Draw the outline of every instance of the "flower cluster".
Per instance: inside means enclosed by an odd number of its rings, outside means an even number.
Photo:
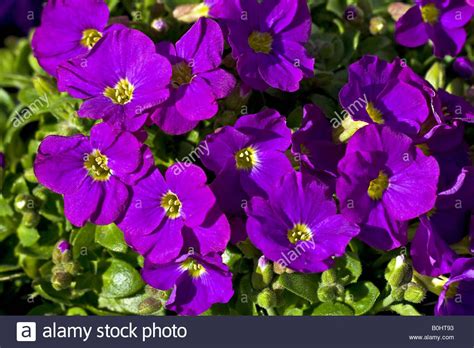
[[[272,108],[258,109],[235,120],[219,123],[210,131],[198,133],[199,126],[211,127],[210,118],[224,119],[220,107],[247,88],[261,92],[284,93],[299,91],[303,79],[313,78],[315,60],[305,46],[310,39],[312,20],[306,0],[239,0],[206,2],[208,18],[200,18],[174,43],[163,41],[155,42],[143,32],[123,24],[110,24],[108,7],[102,0],[49,0],[44,10],[41,25],[34,33],[32,47],[41,67],[57,79],[58,89],[82,100],[77,116],[95,120],[89,135],[47,136],[39,146],[33,169],[39,183],[64,197],[64,214],[74,226],[117,224],[129,246],[145,258],[141,277],[152,287],[167,292],[166,308],[184,315],[200,315],[216,303],[228,303],[236,291],[229,265],[228,244],[251,244],[262,259],[282,272],[328,273],[355,243],[386,252],[409,245],[414,273],[408,284],[421,284],[429,277],[445,276],[436,314],[474,313],[468,294],[473,289],[473,258],[463,258],[450,246],[467,240],[473,233],[474,169],[464,137],[465,124],[474,122],[474,108],[462,98],[434,87],[398,58],[390,62],[366,54],[348,67],[348,82],[341,87],[338,100],[345,113],[344,120],[331,119],[315,104],[303,104],[301,124],[290,126],[288,113]],[[433,40],[435,56],[458,55],[467,38],[463,28],[474,13],[474,8],[462,0],[419,2],[398,20],[395,36],[398,43],[412,48]],[[167,163],[165,170],[156,164],[155,137],[186,134],[192,131],[202,135],[195,144],[206,149],[194,163]],[[466,61],[459,61],[458,68],[468,79]],[[452,300],[458,295],[467,299],[462,306]],[[322,291],[319,298],[332,298],[328,293]]]

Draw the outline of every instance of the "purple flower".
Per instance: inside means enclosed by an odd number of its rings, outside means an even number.
[[[427,212],[433,207],[435,202],[439,175],[439,166],[434,158],[425,156],[421,150],[415,147],[412,141],[408,136],[381,125],[369,125],[356,132],[347,145],[346,154],[339,163],[338,168],[340,175],[336,182],[336,190],[340,203],[342,214],[352,222],[363,224],[359,238],[373,247],[385,250],[390,250],[406,243],[406,221],[417,217]]]
[[[211,118],[218,112],[218,105],[217,100],[228,96],[236,84],[233,75],[220,68],[224,44],[222,32],[218,24],[211,19],[201,19],[188,30],[175,45],[167,42],[157,44],[157,52],[169,59],[172,65],[172,72],[170,98],[164,103],[156,108],[151,118],[161,129],[170,134],[183,134],[195,128],[199,121]]]
[[[82,226],[88,221],[101,225],[106,225],[116,221],[124,210],[129,198],[129,191],[125,182],[132,179],[142,165],[144,160],[143,147],[132,133],[124,132],[117,132],[104,123],[92,127],[90,139],[82,134],[68,137],[58,136],[47,136],[40,145],[34,165],[35,175],[40,183],[55,192],[64,195],[64,213],[71,223],[77,226]]]
[[[435,56],[442,58],[447,55],[456,56],[463,49],[466,39],[466,32],[463,27],[469,22],[474,13],[474,8],[464,0],[416,0],[416,5],[409,9],[396,23],[395,36],[397,43],[407,47],[417,47],[426,44],[429,40],[433,43]]]
[[[263,1],[253,0],[232,0],[229,9],[233,11],[223,22],[229,30],[228,40],[232,50],[232,55],[237,61],[237,69],[240,76],[245,83],[258,90],[265,90],[271,87],[287,91],[293,92],[299,89],[299,84],[302,79],[313,75],[314,59],[309,56],[304,46],[309,40],[311,29],[311,18],[306,0],[267,0]]]
[[[227,303],[232,297],[234,292],[232,286],[232,275],[226,265],[222,263],[221,257],[216,254],[204,256],[196,254],[186,254],[166,264],[157,265],[146,261],[142,272],[142,276],[145,282],[157,289],[166,290],[172,289],[171,295],[166,304],[166,308],[174,311],[181,315],[198,315],[209,309],[214,303]]]
[[[165,101],[169,95],[167,87],[171,77],[171,66],[167,59],[157,54],[153,43],[148,37],[139,31],[125,28],[107,33],[93,48],[87,56],[73,59],[58,68],[58,86],[61,91],[66,91],[76,98],[85,99],[78,112],[80,117],[103,119],[115,128],[136,131],[142,127],[148,116],[146,110]]]
[[[474,315],[474,258],[460,258],[455,261],[452,267],[450,277],[444,285],[443,290],[439,296],[437,305],[435,309],[435,315]]]
[[[234,126],[227,126],[215,133],[208,136],[205,141],[209,148],[209,156],[202,156],[201,160],[207,168],[217,174],[212,186],[221,207],[227,213],[242,215],[241,205],[251,197],[256,195],[265,196],[279,181],[281,177],[292,170],[291,163],[284,153],[289,148],[291,132],[286,125],[285,118],[276,111],[269,109],[253,115],[244,116],[238,119]]]
[[[230,237],[230,228],[226,218],[215,204],[215,197],[211,190],[206,184],[207,178],[203,170],[192,164],[183,170],[181,166],[176,164],[167,169],[164,179],[160,172],[156,169],[147,177],[137,183],[132,189],[133,193],[130,205],[123,219],[118,225],[124,233],[127,243],[151,262],[158,264],[167,263],[179,256],[185,241],[201,253],[205,254],[224,251]]]
[[[457,120],[470,123],[474,123],[474,108],[471,104],[461,97],[451,94],[439,88],[437,101],[435,104],[435,108],[437,115],[435,115],[439,117],[438,123],[449,123],[453,121]]]
[[[4,169],[6,165],[5,158],[5,156],[3,152],[0,152],[0,168]]]
[[[106,32],[118,28],[115,26],[105,29],[109,18],[109,10],[106,4],[103,0],[49,0],[42,13],[41,24],[35,31],[32,41],[33,52],[39,63],[45,71],[56,77],[58,66],[69,59],[84,55],[101,39]]]
[[[466,167],[458,176],[455,184],[448,189],[439,193],[434,209],[426,216],[420,217],[420,224],[412,241],[411,252],[414,267],[419,273],[430,276],[435,277],[449,272],[453,263],[458,257],[449,245],[459,242],[467,233],[471,215],[471,210],[474,209],[474,202],[471,200],[474,195],[474,167]]]
[[[429,100],[435,93],[431,86],[417,75],[398,58],[390,63],[382,60],[375,56],[366,56],[349,66],[349,82],[340,90],[339,99],[344,109],[354,120],[387,125],[410,136],[417,134],[420,130],[423,123],[428,117],[430,113],[430,104]],[[403,103],[399,102],[403,98]]]
[[[277,187],[270,192],[267,200],[260,197],[253,197],[246,211],[248,215],[247,230],[251,242],[262,251],[266,258],[279,263],[283,266],[299,272],[321,272],[331,267],[335,257],[343,255],[350,240],[358,234],[359,228],[345,219],[342,215],[338,215],[336,205],[327,191],[327,187],[316,181],[311,177],[294,172],[285,176]]]
[[[58,250],[63,254],[71,249],[71,245],[65,240],[63,240],[59,242],[57,246]]]
[[[334,181],[337,174],[337,165],[344,153],[344,145],[333,143],[333,128],[319,107],[307,104],[303,109],[302,127],[292,135],[292,150],[300,159],[302,172],[308,171],[332,187],[334,186]]]
[[[453,64],[453,68],[456,73],[461,77],[465,79],[471,79],[474,75],[474,66],[473,62],[466,57],[458,57],[460,58],[456,58]]]

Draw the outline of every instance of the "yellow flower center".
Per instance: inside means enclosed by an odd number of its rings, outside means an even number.
[[[370,101],[368,104],[367,102],[366,110],[369,116],[375,123],[379,124],[383,124],[384,122],[383,116],[380,110],[378,110]]]
[[[113,87],[106,87],[103,94],[107,97],[111,99],[114,104],[124,105],[130,102],[133,98],[134,87],[125,77],[124,79],[120,79],[118,83]]]
[[[287,235],[289,241],[293,244],[295,244],[300,241],[308,241],[312,239],[313,235],[310,229],[307,225],[299,223],[296,223],[292,229],[288,230]]]
[[[160,205],[165,211],[166,216],[171,219],[175,219],[179,217],[180,217],[182,204],[178,198],[178,196],[170,191],[169,191],[165,194],[164,194],[161,200]]]
[[[380,200],[382,197],[389,184],[389,181],[387,175],[382,171],[380,171],[378,177],[372,180],[369,185],[368,192],[369,197],[374,200]]]
[[[82,46],[86,47],[90,49],[102,38],[102,33],[95,29],[87,29],[82,32],[82,37],[80,42]]]
[[[108,166],[108,159],[105,155],[101,154],[99,150],[96,149],[91,153],[87,155],[87,158],[84,163],[85,168],[88,170],[89,174],[94,180],[99,181],[106,181],[110,178],[111,174],[111,170]]]
[[[188,84],[191,82],[194,77],[192,73],[192,69],[191,68],[188,64],[184,62],[180,62],[172,66],[172,85],[175,89],[183,85]]]
[[[252,32],[248,39],[249,46],[257,53],[263,53],[267,54],[271,52],[272,48],[273,39],[272,35],[266,32],[261,32],[255,31],[253,32]]]
[[[194,278],[198,278],[203,275],[206,271],[206,269],[194,259],[192,258],[188,258],[181,264],[181,268],[184,270],[188,271],[189,275]]]
[[[421,14],[424,22],[431,24],[433,24],[437,22],[439,17],[439,11],[436,7],[434,3],[430,3],[421,7]]]
[[[236,165],[237,169],[244,170],[250,170],[257,164],[258,160],[256,151],[252,147],[248,147],[243,149],[239,151],[235,154]]]

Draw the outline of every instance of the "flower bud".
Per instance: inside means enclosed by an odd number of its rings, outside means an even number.
[[[372,35],[379,35],[383,34],[386,30],[387,24],[384,18],[379,16],[376,16],[371,18],[369,26],[369,30]]]
[[[60,268],[56,269],[55,271],[53,267],[53,274],[51,280],[52,285],[54,289],[58,290],[58,291],[66,289],[70,287],[73,279],[72,275],[68,273]]]
[[[29,211],[35,211],[38,205],[37,200],[33,196],[26,194],[20,194],[15,197],[14,206],[16,211],[22,213]]]
[[[168,31],[169,30],[169,26],[167,22],[164,18],[158,18],[154,20],[153,20],[151,24],[151,27],[160,33],[164,33]]]
[[[407,284],[406,289],[404,293],[404,299],[409,302],[415,303],[416,304],[420,303],[424,300],[426,293],[426,289],[421,285],[414,282],[411,282]]]
[[[407,286],[405,285],[400,286],[392,289],[391,294],[392,298],[396,301],[402,301],[404,298],[404,294]]]
[[[5,156],[3,152],[0,152],[0,169],[4,169],[6,165],[5,158]]]
[[[321,284],[317,291],[317,295],[320,301],[323,302],[333,302],[344,295],[344,288],[343,286],[339,284],[334,283],[332,284]]]
[[[71,251],[71,247],[69,243],[65,240],[62,240],[58,242],[53,250],[53,255],[52,257],[53,263],[58,264],[70,262],[72,259]]]
[[[267,309],[275,307],[277,304],[277,298],[276,293],[272,290],[268,288],[266,288],[261,291],[257,296],[257,304],[261,307]]]
[[[141,315],[149,315],[161,309],[162,309],[163,305],[162,304],[159,300],[152,297],[148,298],[147,298],[139,304],[138,309],[138,313]]]
[[[350,23],[357,24],[361,24],[364,20],[364,14],[363,12],[358,6],[354,5],[349,5],[345,10],[343,16],[346,21]]]
[[[273,268],[268,260],[264,256],[260,256],[256,269],[252,274],[251,280],[252,284],[255,289],[262,289],[268,286],[271,282],[273,278],[274,273],[273,272]]]
[[[396,288],[402,285],[406,284],[410,282],[413,274],[412,268],[406,260],[405,255],[400,255],[390,261],[385,272],[385,278],[392,288]]]

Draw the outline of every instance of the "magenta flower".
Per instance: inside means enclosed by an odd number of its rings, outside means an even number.
[[[291,163],[284,153],[289,148],[291,132],[287,126],[285,118],[276,111],[269,109],[253,115],[247,115],[238,119],[234,126],[227,126],[215,133],[208,136],[205,140],[209,147],[209,155],[201,158],[204,165],[216,174],[216,178],[212,185],[220,206],[227,213],[242,215],[242,203],[254,195],[264,196],[271,191],[283,176],[292,170]]]
[[[231,0],[227,11],[233,10],[231,14],[225,13],[224,23],[229,30],[228,40],[232,50],[232,55],[237,61],[237,69],[242,81],[255,89],[263,91],[271,87],[291,92],[298,90],[300,82],[304,77],[312,77],[314,68],[314,59],[310,57],[304,46],[309,40],[311,29],[311,18],[306,0],[268,0],[264,1],[252,0]]]
[[[267,258],[293,270],[300,272],[321,272],[330,268],[334,261],[334,257],[341,256],[345,253],[346,246],[359,232],[358,226],[347,221],[342,215],[338,215],[336,205],[328,192],[328,188],[308,176],[294,172],[285,176],[277,187],[270,193],[267,200],[259,197],[253,197],[246,211],[248,215],[247,230],[250,239],[255,246],[260,249]]]
[[[106,4],[103,0],[49,0],[44,8],[42,13],[41,24],[36,30],[32,39],[32,44],[33,52],[39,63],[45,71],[56,77],[58,66],[69,59],[84,55],[103,37],[105,33],[118,28],[119,26],[106,27],[109,17],[109,10]]]
[[[127,243],[151,262],[158,264],[170,262],[180,254],[185,240],[201,253],[223,252],[230,238],[230,228],[226,218],[215,204],[215,196],[206,184],[207,178],[203,170],[193,164],[184,170],[177,164],[167,169],[165,179],[157,169],[133,186],[131,202],[123,219],[117,224],[124,233]]]
[[[144,149],[132,133],[115,131],[104,123],[92,127],[90,139],[82,134],[68,137],[58,136],[47,136],[40,145],[34,165],[34,172],[39,182],[49,189],[64,196],[64,214],[73,225],[82,226],[88,221],[101,225],[107,225],[117,220],[126,207],[130,195],[126,181],[133,181],[144,160]]]
[[[466,39],[466,32],[464,27],[470,20],[474,14],[474,7],[467,3],[466,0],[416,0],[416,5],[411,8],[400,18],[396,24],[395,37],[397,43],[407,47],[417,47],[426,44],[429,40],[433,43],[435,56],[442,58],[447,55],[456,56],[463,49]]]
[[[445,284],[443,290],[439,296],[437,305],[435,309],[435,315],[474,315],[474,258],[460,258],[454,262],[449,279]]]
[[[115,128],[135,131],[141,128],[146,121],[148,114],[147,110],[165,101],[169,95],[168,86],[171,76],[171,66],[168,60],[156,53],[153,42],[144,34],[136,30],[123,28],[106,34],[92,49],[87,56],[73,59],[58,68],[58,86],[61,91],[66,91],[74,97],[85,100],[78,112],[79,116],[94,119],[103,119]]]
[[[366,56],[349,66],[349,82],[340,90],[339,99],[341,104],[354,120],[387,125],[399,131],[411,136],[417,135],[430,113],[431,98],[435,95],[435,91],[427,82],[417,75],[398,58],[390,63],[375,56]],[[404,103],[399,103],[402,97]]]
[[[292,138],[292,152],[298,156],[301,163],[301,171],[311,173],[327,184],[332,188],[335,184],[335,178],[337,175],[337,164],[344,154],[345,149],[343,145],[334,143],[333,138],[333,128],[321,109],[317,106],[308,104],[304,106],[302,124],[300,129],[293,133]]]
[[[199,121],[211,118],[217,114],[218,110],[217,100],[224,98],[229,95],[235,85],[235,79],[233,75],[220,68],[224,44],[222,32],[218,24],[211,19],[201,19],[188,30],[175,45],[167,42],[157,44],[157,51],[171,62],[173,74],[171,80],[170,98],[164,103],[156,108],[151,117],[154,122],[163,130],[170,134],[183,134],[195,128]]]
[[[166,304],[166,308],[174,311],[181,315],[198,315],[209,309],[214,303],[225,303],[229,302],[234,292],[232,286],[232,275],[226,265],[222,263],[222,259],[219,255],[215,254],[204,256],[196,254],[185,254],[166,264],[158,265],[146,262],[142,272],[142,276],[145,282],[157,289],[166,290],[172,290],[171,294]]]
[[[336,191],[339,199],[342,214],[350,221],[362,225],[359,238],[370,245],[379,249],[390,250],[406,243],[406,221],[417,217],[429,211],[435,204],[439,172],[438,162],[432,157],[425,156],[421,150],[415,147],[412,140],[406,135],[396,132],[388,127],[377,125],[369,125],[356,132],[347,145],[346,154],[339,163],[338,168],[340,175],[336,182]]]

